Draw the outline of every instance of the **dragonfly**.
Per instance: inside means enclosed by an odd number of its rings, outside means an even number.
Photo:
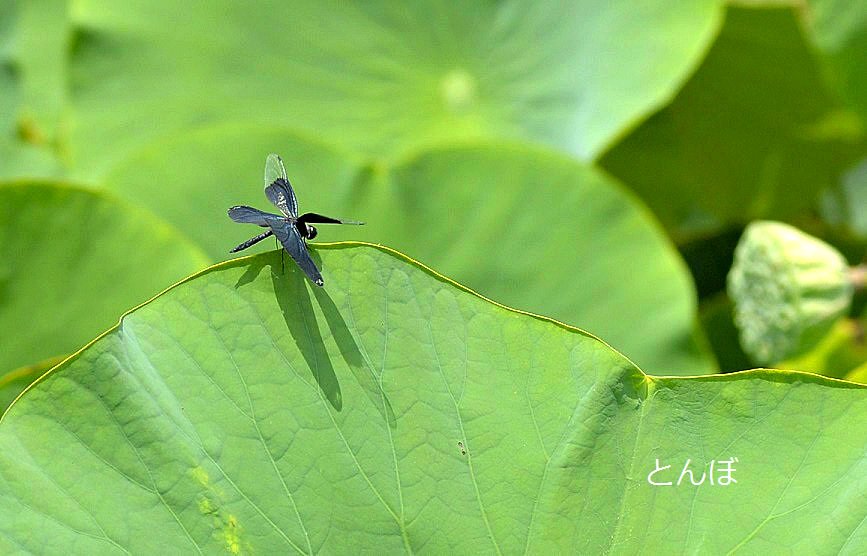
[[[274,153],[267,155],[264,174],[265,196],[281,211],[280,215],[265,212],[249,206],[234,206],[228,209],[228,215],[234,222],[255,224],[268,230],[240,244],[229,252],[234,253],[245,249],[273,235],[312,282],[321,287],[324,283],[321,273],[310,256],[306,241],[317,237],[317,229],[311,224],[340,224],[363,225],[363,222],[338,219],[311,212],[299,216],[297,199],[287,176],[281,157]]]

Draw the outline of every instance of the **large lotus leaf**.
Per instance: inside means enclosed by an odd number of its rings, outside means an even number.
[[[770,217],[781,219],[797,213],[815,202],[819,191],[836,182],[858,152],[857,144],[835,119],[836,105],[827,91],[820,66],[803,33],[794,9],[786,8],[763,9],[730,7],[722,30],[703,63],[670,105],[657,113],[602,157],[601,165],[637,191],[670,230],[685,238],[730,223]]]
[[[229,249],[260,231],[258,227],[233,224],[225,214],[227,206],[244,203],[274,211],[262,193],[261,174],[267,148],[282,153],[302,210],[367,221],[363,227],[320,226],[321,239],[359,239],[390,244],[448,272],[479,292],[517,307],[572,323],[598,334],[648,370],[685,373],[710,372],[716,368],[711,356],[694,337],[695,297],[690,278],[680,258],[646,210],[606,176],[576,162],[548,152],[503,144],[445,148],[410,158],[394,168],[366,168],[290,135],[221,128],[212,132],[201,132],[134,159],[108,178],[108,187],[144,203],[199,241],[216,257],[227,258]]]
[[[295,267],[281,272],[277,252],[218,265],[125,316],[121,324],[52,371],[14,403],[0,423],[0,550],[44,553],[361,553],[710,553],[742,552],[860,553],[867,542],[863,528],[867,430],[851,425],[867,418],[867,391],[854,385],[796,373],[762,371],[701,378],[648,377],[605,344],[580,330],[496,305],[385,249],[343,244],[314,252],[326,275],[325,289],[313,287]],[[650,479],[675,483],[686,464],[697,482],[714,461],[715,484],[652,486],[647,477],[658,466],[669,467]],[[722,462],[734,459],[733,483],[720,485]]]
[[[526,138],[551,144],[585,158],[592,157],[633,122],[669,99],[703,54],[721,20],[720,0],[660,0],[624,5],[598,0],[575,2],[535,2],[525,1],[444,3],[438,0],[389,1],[338,4],[313,0],[248,4],[226,1],[181,4],[167,0],[122,2],[96,0],[73,3],[66,80],[71,126],[66,147],[75,177],[94,177],[144,143],[189,126],[229,119],[251,119],[264,124],[298,126],[339,145],[384,157],[430,141],[471,137]],[[35,24],[21,33],[40,34],[44,29]]]
[[[860,0],[810,0],[806,3],[809,8],[809,15],[805,19],[809,25],[816,43],[825,56],[834,78],[835,83],[844,97],[860,114],[863,121],[867,121],[867,4]]]
[[[35,182],[0,185],[0,350],[0,374],[55,356],[69,354],[113,324],[122,312],[140,303],[178,279],[206,265],[207,260],[200,250],[164,222],[111,196],[60,184]]]

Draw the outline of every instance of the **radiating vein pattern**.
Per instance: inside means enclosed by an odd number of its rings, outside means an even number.
[[[315,250],[314,256],[333,279],[324,290],[310,285],[297,267],[281,267],[277,252],[226,263],[178,286],[126,316],[122,323],[46,376],[16,403],[0,424],[0,550],[45,553],[353,553],[362,549],[384,553],[631,553],[645,549],[723,552],[785,541],[783,526],[811,527],[832,512],[838,526],[823,536],[829,546],[851,549],[863,545],[864,500],[850,485],[867,486],[867,465],[860,450],[867,438],[842,416],[867,413],[863,389],[811,379],[761,373],[693,379],[648,378],[614,350],[588,334],[494,304],[382,248],[341,244]],[[657,458],[669,465],[738,456],[743,467],[735,485],[655,489],[645,479]],[[701,528],[702,516],[724,514],[739,507],[731,526],[709,533]],[[752,504],[738,503],[747,488],[762,490]],[[800,433],[786,437],[774,432],[793,427]],[[809,399],[817,413],[802,412]]]

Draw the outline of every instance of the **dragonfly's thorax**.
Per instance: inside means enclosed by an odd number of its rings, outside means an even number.
[[[296,221],[295,225],[299,232],[301,236],[309,240],[314,239],[317,235],[317,230],[314,226],[307,224],[303,222]]]

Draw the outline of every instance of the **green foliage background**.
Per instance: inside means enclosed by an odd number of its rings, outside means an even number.
[[[236,553],[264,547],[346,550],[355,542],[399,550],[473,548],[510,553],[555,548],[628,552],[635,547],[760,548],[808,527],[793,507],[815,499],[814,518],[832,488],[802,468],[831,453],[836,424],[865,417],[862,389],[795,373],[761,373],[703,378],[658,378],[743,370],[754,366],[738,345],[724,284],[739,231],[754,218],[785,220],[836,245],[854,265],[865,257],[867,230],[867,6],[855,0],[579,2],[211,2],[1,1],[0,6],[0,402],[5,408],[31,381],[116,323],[122,314],[196,271],[228,259],[228,249],[256,232],[227,219],[226,207],[243,203],[267,209],[260,178],[266,153],[281,153],[303,210],[366,220],[364,228],[320,230],[323,241],[351,239],[393,247],[494,301],[587,330],[565,359],[556,346],[525,352],[514,330],[480,348],[476,380],[483,384],[505,367],[516,382],[539,379],[539,396],[526,405],[544,413],[559,391],[569,392],[547,420],[500,401],[510,390],[506,383],[467,402],[473,415],[502,411],[508,427],[535,427],[548,461],[536,460],[526,442],[501,455],[496,441],[477,453],[492,485],[514,479],[495,462],[515,454],[547,487],[503,494],[539,500],[540,514],[476,493],[479,520],[448,542],[441,532],[409,526],[401,513],[393,531],[340,516],[338,528],[356,541],[298,540],[291,525],[266,523],[287,508],[258,491],[246,509],[231,508],[237,458],[183,461],[223,485],[195,503],[226,504],[212,513],[182,507],[169,487],[216,489],[190,470],[173,472],[178,453],[214,456],[206,438],[179,446],[171,457],[147,452],[142,434],[160,442],[185,429],[184,418],[124,432],[138,462],[127,467],[96,448],[102,472],[117,466],[155,495],[186,535],[181,543],[153,546],[119,531],[136,525],[111,523],[117,508],[101,507],[77,525],[118,549],[152,550],[215,544]],[[341,477],[377,472],[379,459],[360,455],[351,438],[369,430],[341,420],[373,411],[385,424],[376,441],[416,474],[426,467],[410,450],[424,435],[402,437],[401,419],[415,429],[439,431],[412,408],[424,394],[403,371],[430,343],[409,331],[438,314],[425,304],[398,315],[366,304],[357,309],[368,325],[345,323],[333,337],[292,330],[286,313],[295,311],[327,331],[331,306],[344,321],[351,290],[389,298],[357,281],[367,279],[410,299],[453,295],[457,322],[484,313],[496,326],[532,328],[542,346],[557,335],[526,315],[501,311],[409,261],[359,245],[321,252],[327,294],[310,292],[291,265],[286,270],[292,294],[318,303],[315,311],[262,303],[290,287],[274,281],[273,253],[210,271],[130,314],[127,332],[120,326],[62,365],[15,403],[0,425],[0,488],[16,493],[0,511],[20,516],[3,530],[20,550],[39,550],[19,533],[41,520],[21,510],[35,505],[20,483],[39,468],[63,491],[72,476],[45,445],[92,450],[86,428],[108,416],[126,425],[152,412],[183,416],[185,404],[174,395],[152,407],[108,407],[98,415],[75,409],[114,394],[120,376],[155,385],[192,361],[220,376],[238,354],[227,344],[225,307],[260,307],[262,337],[312,345],[296,353],[316,377],[312,400],[338,416],[327,428],[351,433],[343,447],[306,442],[313,460],[345,447],[357,462],[307,483],[288,470],[311,460],[272,460],[284,489],[328,489]],[[636,487],[660,446],[672,457],[728,456],[733,446],[756,463],[768,441],[775,444],[804,487],[791,501],[784,479],[751,491],[754,512],[721,536],[703,537],[690,529],[666,537],[653,517],[688,503],[698,523],[711,518],[714,496],[652,493]],[[867,318],[862,302],[809,354],[777,366],[863,382],[867,360],[863,331]],[[346,334],[359,346],[378,342],[377,325],[403,339],[404,364],[347,357]],[[312,423],[325,414],[280,408],[301,391],[287,388],[280,397],[236,399],[228,386],[229,405]],[[341,413],[317,373],[324,360],[333,363],[334,380],[359,382],[362,396]],[[857,551],[861,537],[855,524],[824,544],[788,544],[791,549]],[[217,325],[191,301],[191,313],[172,313],[172,298],[200,291],[225,321]],[[239,433],[223,398],[215,424],[202,412],[192,422],[216,435]],[[857,450],[846,449],[827,470],[840,483],[865,464]],[[817,422],[797,432],[779,429],[809,403],[828,404]],[[576,472],[557,484],[573,494],[560,501],[546,474],[552,458]],[[106,550],[66,531],[42,549]],[[576,413],[608,415],[587,437],[574,432]],[[183,332],[206,319],[213,355]],[[257,432],[266,451],[285,453],[291,437]],[[62,422],[68,410],[73,439],[56,437],[35,422]],[[589,438],[604,445],[598,466],[576,448]],[[692,423],[711,410],[710,448]],[[231,272],[264,261],[269,267],[245,282]],[[100,486],[91,492],[68,494],[82,509],[101,496]],[[453,412],[451,381],[431,407]],[[263,543],[241,539],[232,519],[242,519]],[[444,321],[431,323],[430,333],[460,344]],[[599,516],[597,537],[576,523],[588,515]],[[507,337],[516,343],[514,361],[497,353]],[[165,341],[188,351],[161,362]],[[158,339],[122,338],[139,325]],[[289,347],[247,346],[273,358]],[[442,467],[431,477],[448,482],[459,469]],[[321,501],[307,499],[308,507],[321,527]],[[644,424],[643,436],[623,440],[626,430]],[[67,503],[46,498],[47,516]],[[415,501],[422,516],[433,487]],[[476,434],[490,438],[497,426],[487,422]],[[239,284],[266,296],[250,301]],[[373,477],[371,495],[389,492]],[[207,513],[217,525],[195,529]],[[397,477],[395,496],[412,484]],[[398,287],[381,276],[408,276]],[[866,513],[853,501],[848,518]],[[209,279],[223,295],[210,300]],[[446,356],[438,372],[458,363]],[[506,523],[525,524],[514,536]],[[235,360],[242,381],[249,368]],[[466,430],[451,436],[471,442]]]

